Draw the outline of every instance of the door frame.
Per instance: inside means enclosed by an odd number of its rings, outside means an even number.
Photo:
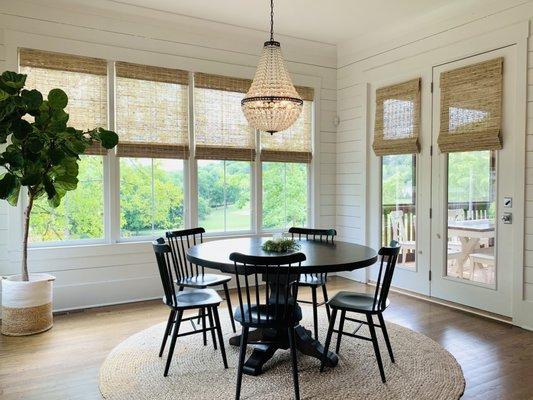
[[[431,221],[431,268],[432,272],[431,297],[454,302],[505,316],[511,316],[513,299],[513,276],[514,254],[512,247],[513,239],[523,240],[523,233],[517,232],[515,224],[505,225],[499,220],[503,212],[514,212],[519,205],[513,202],[513,207],[505,209],[502,204],[503,196],[512,196],[514,201],[521,186],[518,180],[510,178],[515,153],[520,150],[513,146],[517,138],[515,126],[514,112],[517,107],[515,93],[517,89],[516,72],[516,45],[511,45],[467,57],[436,65],[432,69],[434,81],[432,130],[434,153],[431,170],[433,179],[432,198],[433,217]],[[495,256],[496,261],[495,274],[496,281],[493,286],[453,277],[447,276],[447,208],[448,168],[447,153],[441,153],[437,144],[438,133],[440,126],[440,104],[439,71],[451,70],[494,59],[498,57],[504,57],[504,75],[503,112],[512,113],[505,116],[502,122],[503,150],[497,151],[496,162],[496,179]]]
[[[513,252],[513,301],[512,318],[515,325],[533,329],[532,302],[525,299],[524,286],[524,259],[525,195],[526,135],[527,101],[528,49],[529,21],[522,21],[499,29],[464,33],[448,32],[436,41],[432,40],[433,45],[425,46],[421,44],[416,49],[405,47],[373,57],[361,63],[358,67],[361,78],[360,83],[366,87],[374,87],[376,82],[380,82],[384,76],[397,76],[399,71],[407,73],[417,71],[431,75],[433,66],[467,57],[472,55],[515,44],[517,53],[516,72],[516,123],[515,127],[517,135],[515,142],[516,152],[516,163],[525,167],[517,169],[515,176],[516,181],[521,183],[519,190],[515,193],[513,213],[515,229],[523,237],[514,241]],[[376,173],[376,158],[370,145],[373,138],[373,116],[370,111],[372,107],[370,89],[363,92],[363,107],[365,111],[362,123],[365,130],[366,152],[367,189],[365,199],[365,219],[368,223],[361,226],[365,234],[365,244],[376,247],[376,236],[374,223],[379,212],[376,208],[379,198],[380,182],[376,179],[381,175]],[[420,140],[427,140],[428,136],[422,130]],[[370,275],[367,268],[365,281],[368,281]],[[533,252],[529,252],[531,260],[533,266]],[[422,103],[426,100],[422,91]],[[421,74],[424,84],[425,76]]]

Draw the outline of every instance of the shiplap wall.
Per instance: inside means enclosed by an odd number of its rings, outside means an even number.
[[[55,51],[82,53],[87,49],[88,55],[110,59],[121,57],[133,62],[155,63],[188,70],[252,77],[266,33],[185,18],[179,23],[164,20],[169,16],[152,14],[156,20],[139,14],[139,10],[118,4],[112,12],[95,9],[87,10],[61,6],[61,1],[50,0],[46,6],[36,1],[0,1],[0,69],[16,68],[16,46],[21,45]],[[55,310],[79,308],[153,298],[160,295],[160,284],[150,243],[123,243],[115,244],[54,248],[30,250],[29,265],[32,272],[49,272],[56,276],[54,306]],[[336,130],[334,119],[336,112],[336,46],[296,39],[279,37],[288,61],[288,66],[296,84],[314,83],[316,95],[316,121],[314,183],[318,184],[314,201],[316,226],[331,226],[335,224]],[[0,275],[19,273],[20,210],[13,210],[4,202],[0,202]]]
[[[389,43],[364,43],[350,42],[338,45],[337,98],[338,114],[341,120],[337,135],[337,226],[345,236],[362,243],[370,243],[366,231],[365,216],[369,211],[368,186],[366,180],[370,173],[367,166],[365,153],[371,149],[368,137],[371,133],[370,118],[366,115],[368,106],[367,80],[368,72],[380,67],[386,68],[396,64],[405,65],[406,71],[416,70],[419,65],[429,65],[429,74],[432,66],[446,61],[442,56],[431,65],[431,56],[437,49],[455,46],[469,46],[462,44],[470,40],[482,45],[479,51],[486,51],[491,49],[490,39],[483,42],[483,36],[504,28],[520,30],[533,22],[533,3],[523,3],[516,7],[467,23],[448,27],[439,32],[417,37],[414,33],[403,44],[396,38]],[[529,36],[529,57],[521,60],[523,67],[528,69],[527,142],[525,209],[526,213],[525,228],[525,256],[524,267],[515,269],[516,273],[521,275],[523,270],[523,281],[513,294],[514,319],[522,326],[533,329],[533,42],[533,37]],[[403,71],[389,70],[393,75]],[[522,204],[517,204],[515,210],[521,208]],[[522,282],[521,276],[517,280]]]

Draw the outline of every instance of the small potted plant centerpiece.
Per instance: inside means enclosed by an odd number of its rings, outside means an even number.
[[[2,333],[6,335],[21,336],[42,332],[51,328],[53,323],[52,308],[52,283],[55,278],[47,274],[28,274],[27,252],[31,212],[35,201],[46,196],[51,207],[58,207],[67,192],[76,189],[78,182],[78,167],[79,157],[95,142],[107,149],[117,146],[118,138],[115,132],[100,128],[84,131],[68,126],[69,114],[64,110],[68,103],[67,93],[60,89],[52,89],[45,100],[39,90],[24,90],[26,75],[7,71],[0,76],[0,199],[5,199],[12,207],[18,204],[22,187],[27,193],[23,220],[22,253],[21,274],[2,277]]]

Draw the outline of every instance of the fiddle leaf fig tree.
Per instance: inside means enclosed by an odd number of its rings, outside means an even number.
[[[46,196],[51,207],[58,207],[67,192],[77,188],[80,156],[94,143],[98,143],[106,149],[111,149],[117,145],[118,137],[116,133],[99,127],[84,131],[68,126],[69,115],[65,110],[68,103],[68,95],[62,90],[57,88],[50,91],[45,100],[39,90],[24,90],[26,75],[7,71],[0,76],[0,151],[0,170],[4,169],[0,176],[0,199],[4,199],[14,206],[18,204],[20,191],[24,187],[27,192],[27,204],[24,212],[22,254],[22,279],[26,282],[29,278],[27,264],[27,250],[31,210],[36,199]]]

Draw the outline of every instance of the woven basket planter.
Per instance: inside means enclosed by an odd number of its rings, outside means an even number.
[[[30,274],[30,281],[22,281],[20,274],[2,278],[2,318],[1,333],[10,336],[24,336],[39,333],[49,329],[53,326],[52,303],[53,285],[54,277],[47,274]]]

